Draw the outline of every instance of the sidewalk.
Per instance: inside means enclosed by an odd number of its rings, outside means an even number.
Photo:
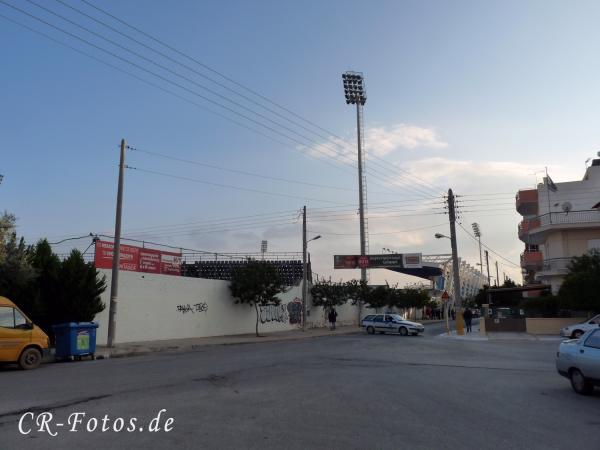
[[[300,329],[279,332],[263,333],[258,337],[254,334],[229,335],[223,336],[190,338],[166,340],[135,342],[117,344],[112,349],[105,346],[97,346],[96,359],[103,359],[136,356],[159,352],[179,352],[192,351],[204,346],[227,345],[237,345],[316,338],[326,336],[356,334],[365,331],[360,327],[354,326],[338,326],[335,331],[330,331],[328,327],[310,328],[304,332]],[[442,320],[423,320],[419,322],[425,325],[445,322]]]
[[[509,340],[542,341],[559,342],[566,339],[556,335],[535,335],[522,332],[489,332],[486,334],[481,334],[479,330],[474,327],[474,331],[471,333],[466,333],[463,335],[457,335],[455,330],[451,330],[450,334],[445,333],[438,335],[438,338],[479,341],[500,340]]]
[[[116,344],[114,348],[109,348],[102,346],[97,346],[96,359],[103,359],[136,356],[159,352],[179,352],[192,351],[204,346],[227,345],[236,345],[306,339],[327,336],[353,334],[363,332],[359,326],[341,326],[332,331],[327,328],[309,328],[304,333],[301,329],[280,332],[264,333],[259,338],[254,334],[220,336],[165,340],[126,343]]]

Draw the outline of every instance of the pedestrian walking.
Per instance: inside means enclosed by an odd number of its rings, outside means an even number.
[[[472,332],[472,321],[473,315],[472,311],[468,308],[463,312],[463,317],[465,322],[466,328],[468,333]]]
[[[336,308],[331,308],[329,313],[328,316],[328,320],[330,323],[330,330],[335,330],[336,327],[337,313],[335,309]]]

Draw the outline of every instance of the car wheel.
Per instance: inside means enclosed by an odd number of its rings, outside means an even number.
[[[408,334],[408,329],[406,327],[402,326],[403,327],[400,327],[398,331],[401,336],[407,336]]]
[[[593,387],[592,383],[584,377],[582,373],[577,369],[572,369],[570,372],[570,379],[572,387],[577,394],[588,395],[593,391]]]
[[[367,329],[366,328],[368,334],[374,334],[375,332],[374,327],[370,326],[368,326]]]
[[[29,370],[37,368],[41,362],[42,356],[39,350],[31,347],[24,350],[21,355],[18,362],[20,367],[25,370]]]
[[[574,332],[573,330],[572,337],[574,339],[578,339],[585,333],[581,330],[575,330]]]

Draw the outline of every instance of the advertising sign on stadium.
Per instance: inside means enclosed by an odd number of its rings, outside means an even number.
[[[173,275],[180,275],[181,265],[181,253],[167,252],[157,250],[126,245],[120,245],[120,270],[149,273]],[[96,245],[95,257],[94,261],[97,268],[104,269],[108,269],[112,268],[113,253],[114,246],[113,242],[97,240]]]
[[[359,255],[334,255],[334,269],[378,268],[422,268],[421,253],[413,253],[411,254],[397,254]]]

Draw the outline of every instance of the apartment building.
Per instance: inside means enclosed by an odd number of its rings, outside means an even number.
[[[548,175],[535,189],[520,190],[516,196],[516,210],[523,218],[518,227],[518,237],[524,244],[524,251],[521,256],[521,266],[523,270],[525,284],[541,283],[550,285],[553,293],[557,293],[568,270],[569,263],[573,257],[582,255],[593,249],[600,249],[600,159],[594,159],[586,170],[582,180],[577,181],[554,183]]]

